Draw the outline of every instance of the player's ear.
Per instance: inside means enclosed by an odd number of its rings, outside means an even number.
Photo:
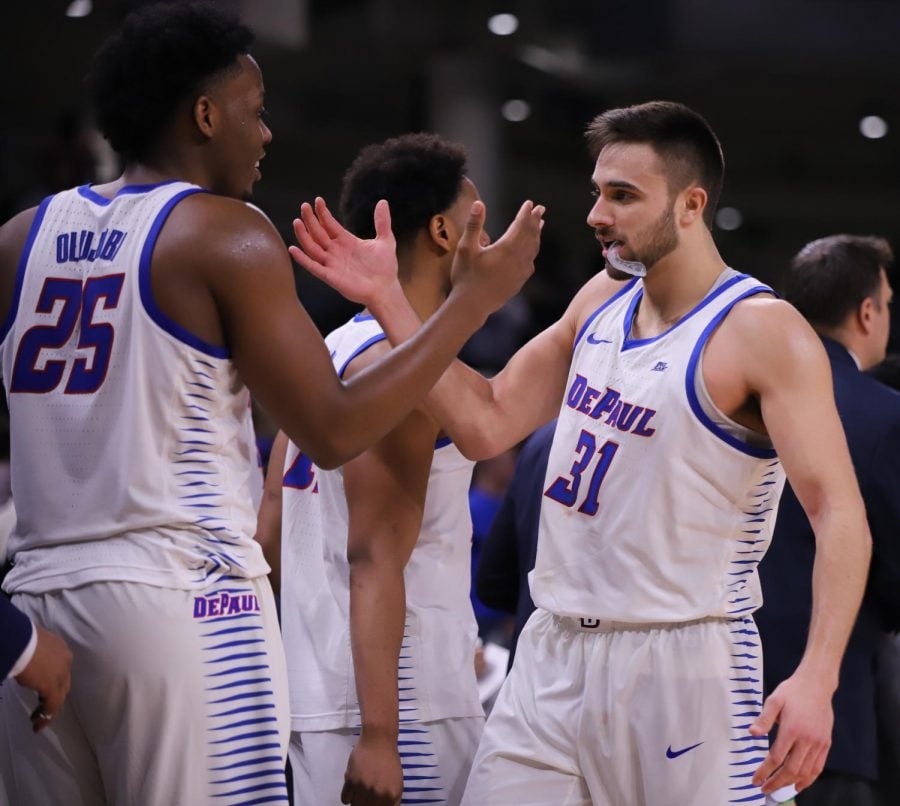
[[[450,223],[444,215],[439,214],[432,217],[429,222],[428,230],[431,242],[442,253],[448,252],[451,248]]]
[[[217,112],[215,104],[209,96],[205,95],[201,95],[194,102],[192,106],[192,119],[199,132],[207,139],[212,137],[215,129]]]
[[[686,226],[692,224],[696,219],[701,219],[708,203],[708,193],[702,188],[696,185],[692,185],[682,191],[681,208],[678,212],[680,222]]]
[[[873,297],[869,296],[863,299],[859,304],[856,311],[856,318],[859,326],[864,333],[870,333],[873,325],[873,318],[876,306],[876,302]]]

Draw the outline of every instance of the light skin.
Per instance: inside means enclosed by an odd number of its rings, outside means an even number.
[[[874,294],[863,299],[857,309],[850,312],[838,328],[831,329],[823,328],[820,332],[845,346],[860,362],[860,368],[865,371],[875,366],[885,359],[890,332],[890,308],[893,298],[893,292],[883,266],[880,271],[879,286]]]
[[[37,625],[37,641],[34,655],[23,671],[15,678],[17,683],[36,692],[38,696],[38,704],[30,716],[34,732],[38,732],[49,726],[53,717],[58,713],[64,702],[70,687],[70,673],[72,661],[72,654],[64,640],[57,635]]]
[[[348,761],[341,801],[356,806],[392,806],[400,801],[403,790],[403,772],[398,751],[399,716],[398,665],[406,611],[404,571],[419,536],[435,442],[441,428],[423,407],[417,408],[376,445],[342,467],[349,519],[347,555],[350,569],[350,630],[354,669],[363,729]],[[439,308],[449,291],[452,259],[466,228],[467,211],[478,196],[474,185],[466,178],[456,201],[397,249],[403,288],[416,314],[426,320]],[[280,434],[272,455],[263,508],[260,512],[258,536],[268,557],[279,552],[281,475],[288,440]],[[391,350],[385,341],[368,348],[347,366],[346,377],[363,371]]]
[[[763,736],[778,722],[778,737],[752,779],[767,793],[792,783],[806,789],[822,770],[830,743],[832,720],[831,698],[837,685],[839,664],[864,591],[871,546],[865,513],[834,402],[829,365],[820,340],[793,307],[764,294],[739,302],[709,339],[703,359],[704,380],[714,403],[728,418],[770,437],[798,498],[815,529],[817,548],[813,577],[814,604],[807,646],[799,668],[771,694],[749,732]],[[620,240],[622,258],[649,262],[643,298],[634,322],[633,335],[641,340],[662,334],[703,298],[725,267],[702,217],[708,201],[706,191],[694,182],[672,191],[663,162],[648,144],[610,144],[599,153],[592,178],[596,199],[587,220],[604,249]],[[561,402],[576,336],[587,317],[621,287],[606,271],[581,288],[559,321],[527,343],[490,382],[456,362],[428,397],[429,408],[465,454],[477,460],[504,450],[556,415]],[[402,327],[412,330],[417,323],[405,320]]]
[[[122,178],[93,190],[109,199],[123,186],[177,179],[193,182],[213,192],[187,197],[174,208],[160,234],[150,265],[154,300],[167,317],[210,344],[229,347],[238,372],[258,402],[320,467],[334,467],[348,460],[393,428],[426,393],[468,338],[531,274],[539,240],[542,208],[526,202],[502,241],[485,250],[477,245],[484,217],[483,205],[474,205],[467,225],[473,230],[472,247],[460,250],[447,303],[408,343],[347,383],[338,379],[317,329],[297,299],[289,257],[276,230],[264,216],[238,199],[248,196],[260,174],[258,166],[272,135],[262,119],[264,90],[260,69],[250,56],[241,55],[236,68],[222,73],[199,95],[182,102],[153,152],[127,166]],[[413,316],[396,276],[395,248],[386,204],[379,204],[375,215],[378,237],[364,246],[373,263],[351,260],[329,278],[344,295],[367,306],[379,321]],[[5,316],[12,301],[16,266],[35,213],[32,208],[0,228],[0,316]]]

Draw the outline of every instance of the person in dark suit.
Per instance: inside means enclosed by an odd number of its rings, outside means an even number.
[[[556,424],[554,420],[535,431],[525,443],[517,459],[514,474],[482,547],[476,575],[476,591],[480,600],[491,607],[515,614],[515,624],[510,646],[508,668],[512,668],[518,636],[535,607],[530,595],[527,575],[535,566],[537,540],[543,489],[548,459]]]
[[[822,776],[807,790],[797,795],[798,806],[828,806],[840,804],[859,806],[888,806],[878,790],[879,765],[876,717],[876,655],[887,630],[900,629],[900,394],[864,373],[885,358],[890,326],[889,304],[892,296],[887,270],[894,259],[889,244],[882,238],[836,235],[808,243],[791,262],[784,296],[808,319],[823,340],[831,365],[835,398],[866,507],[873,540],[873,557],[865,599],[844,657],[834,701],[833,741]],[[771,546],[759,569],[764,603],[757,616],[765,660],[764,689],[767,695],[800,664],[810,618],[814,531],[788,484],[783,494]]]

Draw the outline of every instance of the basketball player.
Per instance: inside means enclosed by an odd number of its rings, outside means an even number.
[[[467,500],[473,466],[441,432],[437,423],[420,407],[370,450],[335,471],[322,471],[282,435],[278,437],[267,482],[266,507],[276,506],[283,495],[283,517],[262,510],[259,522],[275,552],[282,531],[282,624],[288,663],[292,731],[290,749],[295,802],[326,805],[413,802],[459,804],[484,721],[473,664],[477,630],[468,594],[472,526]],[[392,210],[401,284],[414,309],[425,319],[435,312],[450,290],[450,268],[477,190],[465,175],[466,157],[463,149],[434,135],[411,134],[364,148],[344,177],[341,205],[343,221],[357,235],[370,235],[373,208],[380,197],[387,199]],[[353,377],[391,349],[378,322],[363,312],[325,339],[341,378]],[[335,639],[350,634],[351,643]]]
[[[834,401],[826,356],[817,337],[797,312],[760,283],[725,266],[709,233],[724,170],[720,145],[705,120],[681,104],[654,102],[603,113],[589,127],[595,201],[587,218],[606,256],[606,271],[582,287],[560,320],[521,349],[491,382],[456,363],[431,395],[432,410],[470,459],[493,455],[559,414],[545,482],[533,596],[538,608],[520,638],[515,664],[488,721],[463,801],[470,806],[553,804],[720,806],[724,803],[764,803],[767,795],[788,784],[806,788],[822,768],[830,740],[832,703],[841,656],[864,588],[871,541]],[[806,651],[794,674],[761,703],[762,667],[752,613],[761,604],[756,566],[767,545],[785,471],[816,532],[814,603]],[[309,266],[337,260],[354,243],[321,206],[296,227]],[[778,721],[778,738],[767,753],[766,733]]]
[[[139,10],[104,44],[94,64],[92,85],[99,126],[125,161],[124,175],[112,183],[64,191],[15,218],[0,230],[0,352],[12,423],[12,485],[19,519],[9,545],[15,564],[5,584],[15,603],[38,625],[61,634],[73,650],[75,672],[68,702],[38,738],[26,730],[34,698],[14,685],[4,698],[2,724],[16,755],[9,795],[11,803],[233,804],[285,802],[284,768],[288,731],[284,660],[264,558],[251,537],[256,523],[249,490],[256,464],[247,388],[322,467],[350,459],[401,421],[472,332],[527,277],[538,242],[541,210],[525,204],[505,241],[485,250],[477,243],[484,209],[474,204],[450,296],[420,337],[348,384],[338,379],[317,331],[297,301],[287,253],[270,222],[240,200],[252,191],[271,133],[265,123],[261,72],[248,53],[252,33],[215,6],[177,3]],[[379,206],[376,238],[362,249],[387,255],[384,273],[344,273],[344,289],[380,318],[401,318],[408,305],[399,286],[387,206]]]

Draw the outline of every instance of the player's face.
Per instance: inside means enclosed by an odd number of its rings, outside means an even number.
[[[261,71],[253,58],[247,55],[239,55],[238,60],[241,70],[228,74],[209,94],[216,104],[219,119],[216,186],[209,188],[215,192],[237,198],[249,198],[254,184],[261,179],[260,162],[265,155],[265,148],[272,138],[272,134],[263,119],[264,110],[264,88]]]
[[[595,231],[595,236],[602,245],[604,257],[613,243],[619,243],[622,259],[642,262],[649,270],[679,245],[679,237],[674,215],[674,205],[662,163],[650,145],[642,144],[614,144],[604,148],[599,155],[592,178],[593,190],[596,200],[588,215],[587,222]],[[606,271],[615,279],[625,279],[629,276],[606,264]]]

